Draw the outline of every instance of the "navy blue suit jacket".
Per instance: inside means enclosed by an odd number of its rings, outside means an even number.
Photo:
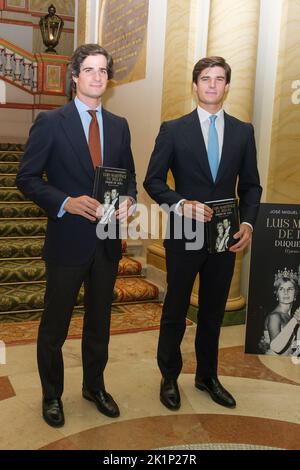
[[[96,226],[84,217],[67,213],[61,218],[56,217],[63,202],[68,196],[75,197],[85,195],[92,196],[94,176],[94,170],[80,117],[73,101],[61,108],[39,114],[30,131],[29,137],[16,179],[17,186],[26,196],[45,210],[48,218],[43,257],[46,261],[62,265],[80,265],[89,260],[93,254],[99,241],[96,235]],[[104,153],[104,165],[110,167],[126,168],[129,172],[129,186],[128,195],[136,199],[136,185],[134,164],[130,144],[130,133],[126,119],[117,116],[102,108],[104,135],[105,140]],[[103,241],[108,256],[114,259],[121,257],[121,241],[108,239]],[[42,177],[44,171],[47,178],[46,182]]]
[[[230,198],[238,195],[240,216],[241,222],[248,222],[254,226],[259,206],[262,189],[260,185],[256,157],[256,150],[253,126],[224,113],[224,138],[221,159],[216,179],[214,183],[211,174],[207,154],[197,110],[175,120],[164,122],[161,126],[150,161],[144,184],[146,191],[158,204],[174,205],[182,199],[195,200],[202,202]],[[175,239],[173,232],[173,217],[179,219],[177,215],[171,214],[170,240],[165,239],[165,247],[175,251],[185,251],[185,239]],[[167,174],[171,169],[175,183],[174,191],[167,185]]]

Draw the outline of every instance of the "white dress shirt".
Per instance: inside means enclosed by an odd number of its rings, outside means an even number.
[[[209,119],[212,114],[202,108],[199,105],[197,109],[199,119],[204,140],[207,151],[208,148],[208,136],[210,123],[210,119]],[[221,160],[221,156],[222,152],[224,136],[224,112],[222,108],[215,114],[217,117],[215,123],[216,128],[218,137],[219,149],[219,161]]]
[[[210,122],[210,117],[212,114],[207,111],[199,106],[198,105],[197,111],[199,119],[205,145],[207,151],[208,145],[208,138]],[[219,163],[221,159],[224,137],[224,110],[220,109],[217,113],[214,113],[217,117],[215,121],[215,124],[218,136],[219,150]],[[175,205],[175,211],[178,215],[182,215],[182,211],[181,204],[186,199],[182,199]],[[247,222],[240,222],[247,224],[253,231],[253,228],[251,224]]]

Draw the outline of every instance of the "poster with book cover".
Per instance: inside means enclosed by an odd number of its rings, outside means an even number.
[[[300,271],[300,205],[265,203],[261,204],[253,236],[252,244],[247,312],[245,353],[300,357],[300,298],[299,293]]]
[[[233,244],[237,242],[233,237],[234,234],[239,231],[239,221],[238,202],[236,198],[229,198],[231,199],[226,199],[204,202],[213,209],[213,215],[211,221],[205,224],[208,249],[210,253],[219,253],[227,251]]]
[[[101,224],[106,224],[112,221],[112,217],[119,206],[119,197],[127,195],[128,189],[128,172],[126,169],[98,166],[95,170],[95,177],[92,197],[98,200],[103,205],[103,214],[99,222]]]

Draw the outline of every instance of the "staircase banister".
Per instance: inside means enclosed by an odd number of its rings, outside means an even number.
[[[24,91],[36,95],[47,95],[68,96],[69,78],[68,67],[70,60],[69,56],[39,52],[34,54],[25,50],[1,37],[0,38],[0,79],[20,88]]]
[[[36,62],[35,55],[28,51],[19,47],[12,43],[1,37],[0,38],[0,45],[1,45],[15,53],[31,61],[32,62]]]

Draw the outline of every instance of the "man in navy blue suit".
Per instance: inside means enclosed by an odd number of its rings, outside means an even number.
[[[216,403],[231,408],[236,406],[235,398],[220,384],[217,375],[219,334],[234,268],[235,254],[245,248],[250,242],[262,191],[259,181],[253,126],[225,113],[222,108],[224,97],[229,88],[231,68],[222,57],[208,57],[197,62],[193,71],[193,86],[198,98],[198,108],[186,116],[162,124],[151,158],[144,184],[145,189],[156,202],[170,207],[169,228],[170,237],[165,240],[168,285],[162,313],[158,350],[158,364],[162,374],[160,401],[171,410],[177,410],[181,404],[177,379],[183,366],[180,345],[185,331],[187,310],[189,306],[191,293],[196,275],[200,274],[199,305],[195,346],[197,363],[195,385],[198,389],[207,391]],[[205,239],[203,245],[189,249],[193,243],[187,244],[187,237],[178,237],[177,227],[186,225],[191,218],[195,227],[201,227],[212,218],[212,209],[204,202],[235,197],[237,188],[241,223],[239,231],[234,235],[236,242],[227,252],[209,254]],[[175,183],[175,189],[169,188],[166,177],[171,169]]]
[[[45,210],[48,220],[43,255],[46,265],[46,286],[44,310],[40,324],[37,345],[38,364],[43,393],[43,417],[50,426],[58,427],[64,425],[64,416],[62,400],[64,374],[62,347],[67,335],[73,309],[82,283],[85,289],[84,298],[85,311],[82,339],[83,384],[82,393],[84,398],[95,403],[99,411],[110,417],[119,417],[119,408],[111,395],[106,392],[103,374],[108,358],[109,331],[113,290],[121,256],[121,239],[97,239],[95,221],[101,216],[102,208],[99,202],[91,197],[93,188],[95,160],[107,167],[126,168],[129,175],[128,196],[116,213],[117,218],[122,219],[127,216],[129,209],[136,197],[136,185],[134,164],[130,144],[130,134],[127,121],[105,110],[101,104],[101,99],[113,74],[113,60],[109,53],[97,44],[88,44],[79,47],[72,56],[71,69],[73,84],[76,90],[76,98],[61,108],[39,114],[31,129],[25,152],[17,177],[17,185],[24,194]],[[48,180],[42,178],[44,171]]]

